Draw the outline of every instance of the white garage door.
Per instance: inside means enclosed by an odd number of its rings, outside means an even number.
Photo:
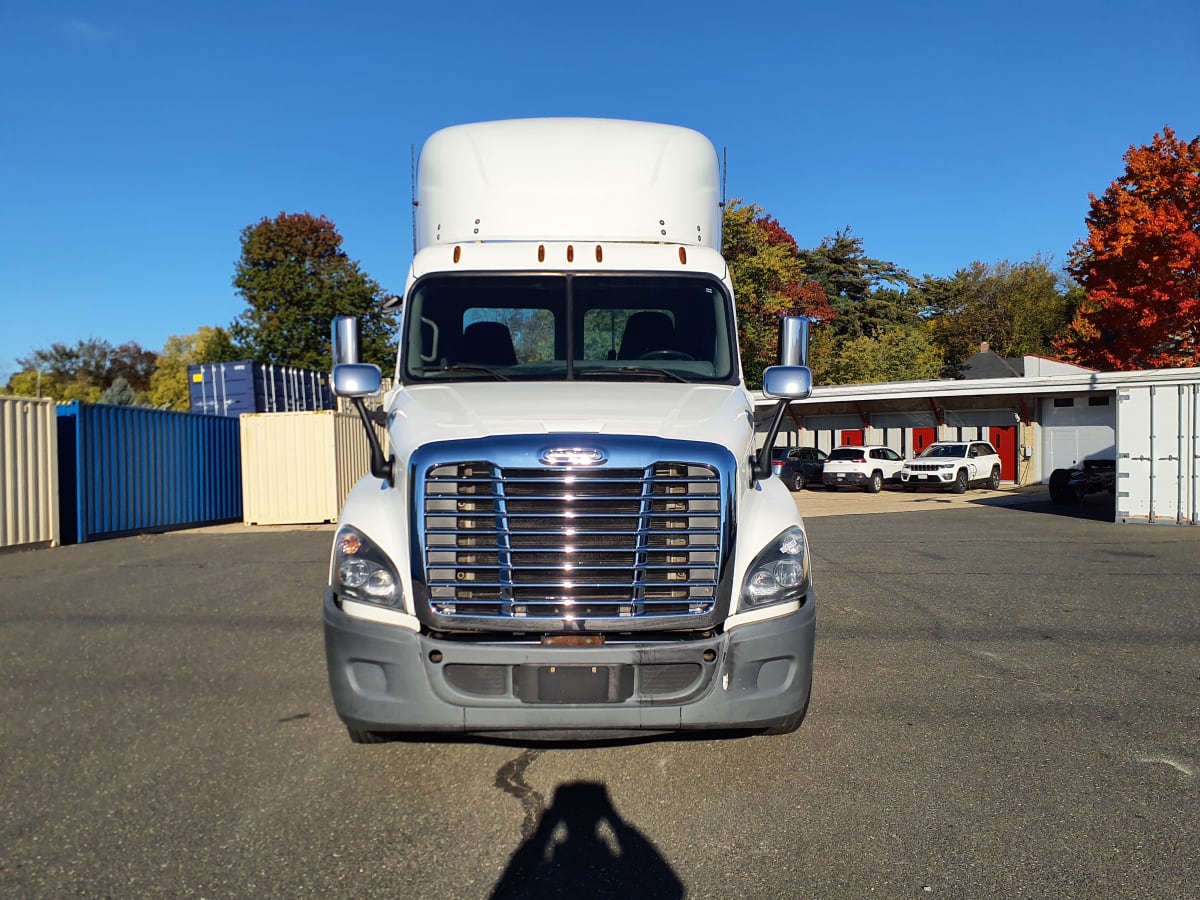
[[[1043,398],[1041,419],[1043,440],[1043,481],[1047,481],[1054,469],[1070,467],[1086,459],[1099,458],[1116,459],[1116,410],[1113,395],[1087,394],[1067,397]]]

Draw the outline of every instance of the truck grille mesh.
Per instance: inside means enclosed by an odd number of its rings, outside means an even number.
[[[511,468],[480,461],[431,466],[425,476],[423,563],[432,613],[445,618],[507,620],[506,628],[538,627],[536,620],[615,620],[604,627],[619,627],[622,621],[660,617],[697,621],[712,613],[716,599],[721,549],[721,491],[718,471],[709,465],[659,461],[643,468]]]

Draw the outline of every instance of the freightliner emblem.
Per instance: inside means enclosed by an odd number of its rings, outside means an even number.
[[[544,465],[555,466],[589,466],[603,464],[607,459],[602,451],[594,448],[570,447],[572,448],[555,448],[546,450],[540,455],[540,460]]]

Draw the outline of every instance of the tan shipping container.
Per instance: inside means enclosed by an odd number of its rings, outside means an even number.
[[[0,397],[0,548],[30,545],[57,546],[60,540],[59,497],[56,404],[53,400],[11,397]]]
[[[370,457],[367,439],[358,415],[328,411],[246,414],[240,416],[243,505],[244,523],[253,525],[316,524],[336,521],[350,489],[370,468]],[[384,441],[383,429],[377,429],[380,439]]]

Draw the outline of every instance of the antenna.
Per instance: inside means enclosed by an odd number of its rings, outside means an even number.
[[[417,250],[417,239],[416,230],[417,226],[416,217],[416,210],[418,203],[416,196],[416,167],[415,144],[410,144],[410,168],[411,184],[412,228],[413,251],[414,257]]]
[[[727,147],[722,147],[721,175],[721,189],[720,206],[723,210],[726,206],[726,191],[727,169]]]

